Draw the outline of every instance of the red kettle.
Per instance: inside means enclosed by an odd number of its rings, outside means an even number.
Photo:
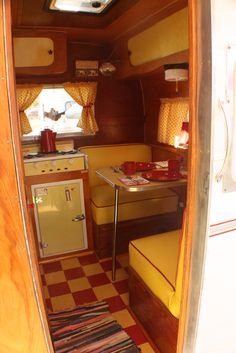
[[[56,146],[55,142],[56,138],[56,133],[49,129],[43,129],[45,130],[41,131],[41,152],[46,153],[51,153],[56,152]]]

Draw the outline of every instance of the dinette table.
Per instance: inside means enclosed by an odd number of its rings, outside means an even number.
[[[116,267],[116,252],[117,234],[118,218],[119,196],[119,192],[120,190],[128,192],[141,192],[151,190],[155,190],[165,188],[175,188],[181,186],[185,186],[187,182],[187,178],[182,178],[175,180],[167,181],[169,180],[161,181],[152,181],[148,180],[145,184],[131,185],[127,185],[119,179],[123,178],[128,181],[132,181],[136,177],[142,176],[142,173],[137,173],[131,176],[126,176],[119,168],[115,167],[105,167],[97,170],[96,173],[99,177],[109,184],[114,190],[114,218],[113,225],[112,260],[112,281],[115,281]]]

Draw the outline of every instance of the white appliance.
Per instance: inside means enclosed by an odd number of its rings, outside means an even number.
[[[76,151],[70,151],[69,153],[41,154],[42,153],[25,156],[25,175],[33,180],[31,186],[32,195],[35,220],[40,256],[45,257],[85,249],[88,247],[87,241],[86,218],[84,200],[83,183],[83,179],[61,180],[57,177],[55,182],[50,174],[64,173],[59,175],[61,176],[69,172],[82,170],[86,168],[86,164],[85,155]],[[37,182],[43,174],[45,176],[43,182]],[[47,182],[49,176],[52,181]]]

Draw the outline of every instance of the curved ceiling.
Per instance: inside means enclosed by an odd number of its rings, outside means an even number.
[[[118,40],[122,37],[126,36],[130,36],[146,28],[156,22],[186,6],[189,0],[118,0],[109,8],[107,12],[100,16],[77,13],[72,13],[49,11],[45,10],[45,0],[11,0],[12,4],[12,13],[13,29],[27,29],[60,30],[66,32],[69,40],[73,40],[101,42],[112,42]]]
[[[103,14],[99,15],[80,13],[74,13],[54,11],[48,10],[47,1],[43,0],[12,0],[13,18],[13,26],[39,26],[83,28],[103,29],[109,25],[131,7],[140,0],[127,0],[117,1]]]

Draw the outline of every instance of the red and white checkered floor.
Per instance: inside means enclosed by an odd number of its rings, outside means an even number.
[[[152,348],[140,326],[138,325],[128,309],[128,254],[117,256],[117,263],[116,280],[113,284],[111,281],[111,258],[99,260],[93,252],[85,255],[81,255],[77,257],[65,259],[40,265],[44,294],[48,311],[55,311],[94,301],[103,299],[107,301],[111,312],[116,319],[133,339],[140,348],[143,353],[148,353],[159,352]]]

